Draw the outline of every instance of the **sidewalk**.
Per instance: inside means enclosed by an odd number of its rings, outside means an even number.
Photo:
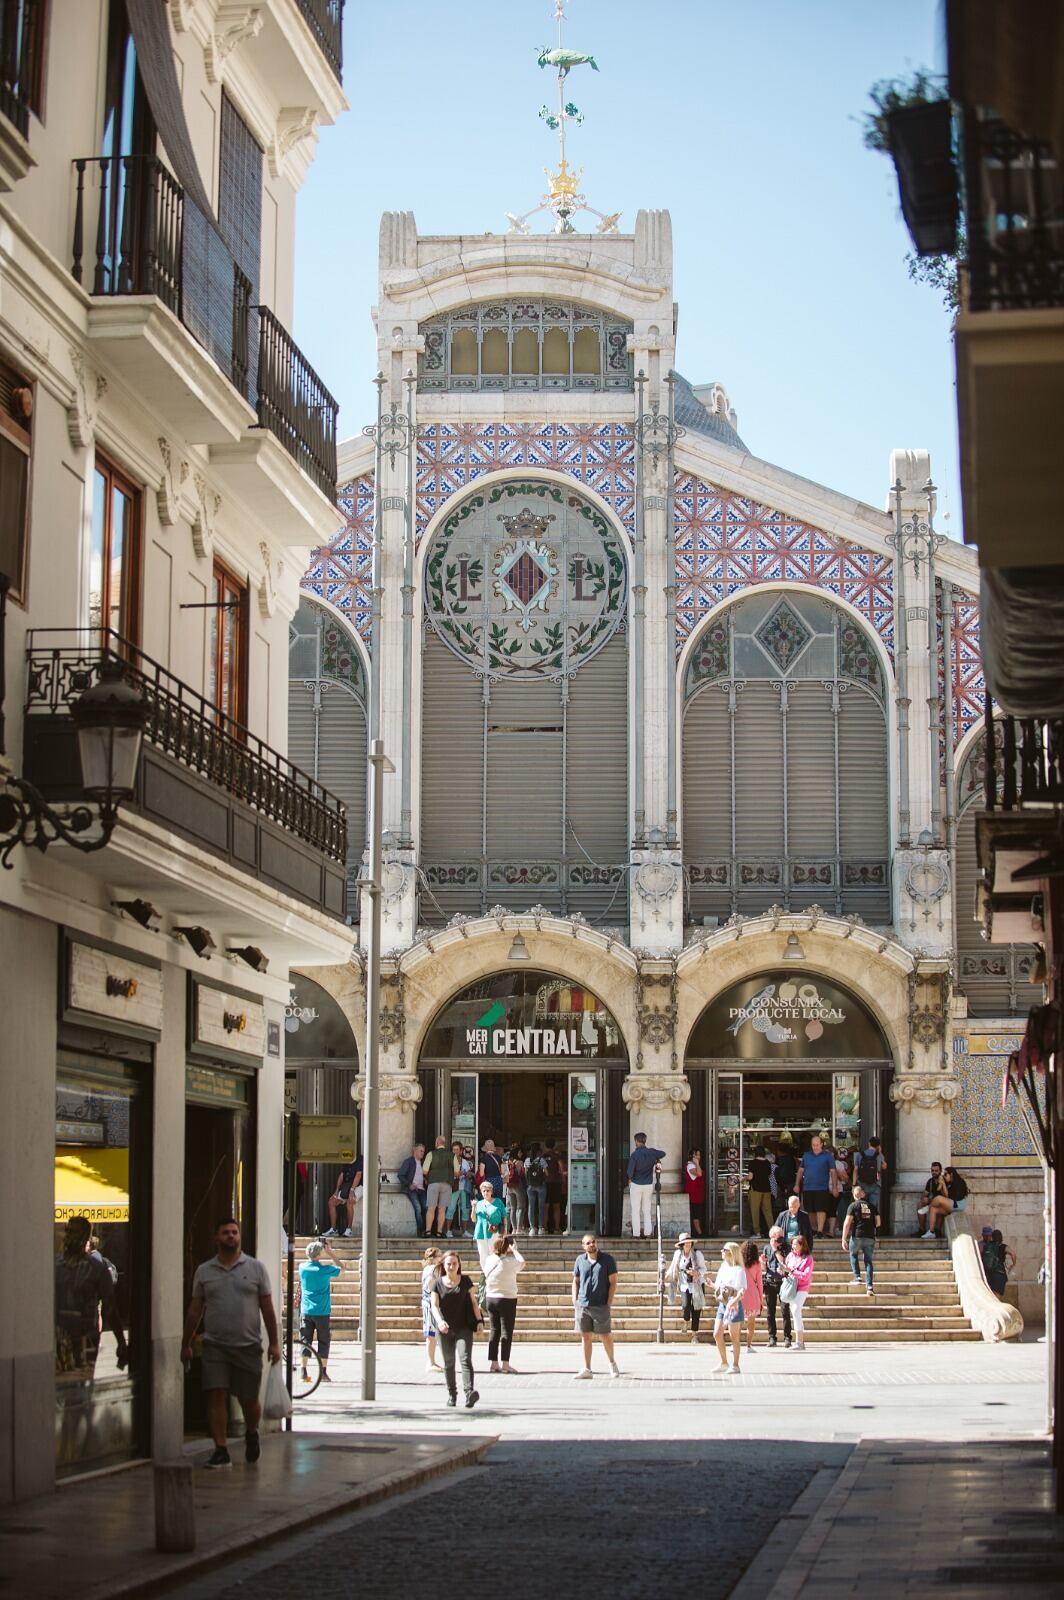
[[[45,1600],[110,1600],[149,1594],[280,1537],[336,1513],[350,1511],[416,1487],[437,1476],[476,1463],[494,1440],[489,1436],[458,1439],[437,1434],[416,1438],[366,1433],[341,1435],[304,1432],[264,1436],[261,1462],[248,1468],[240,1441],[231,1441],[234,1463],[232,1471],[194,1471],[197,1550],[185,1555],[164,1555],[154,1550],[153,1475],[149,1464],[103,1475],[61,1488],[53,1495],[25,1502],[0,1512],[0,1571],[5,1592]]]
[[[1016,1600],[1018,1592],[1047,1597],[1064,1593],[1064,1517],[1055,1515],[1049,1445],[1040,1441],[993,1441],[965,1444],[864,1440],[817,1506],[792,1507],[790,1528],[780,1527],[781,1550],[765,1550],[733,1592],[732,1600],[785,1600],[866,1595],[870,1587],[892,1599],[962,1592],[966,1600]],[[808,1522],[794,1520],[799,1511],[813,1512]]]

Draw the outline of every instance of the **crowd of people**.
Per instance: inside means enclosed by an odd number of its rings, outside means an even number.
[[[460,1139],[449,1141],[441,1133],[430,1153],[425,1145],[417,1142],[396,1173],[400,1190],[412,1206],[417,1236],[452,1239],[481,1237],[476,1234],[476,1196],[489,1184],[492,1199],[502,1202],[511,1234],[526,1233],[529,1237],[563,1233],[568,1173],[566,1161],[553,1139],[531,1143],[527,1153],[520,1144],[501,1151],[491,1137],[485,1139],[478,1157]]]

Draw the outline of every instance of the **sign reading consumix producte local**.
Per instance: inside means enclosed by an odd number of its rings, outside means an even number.
[[[711,1002],[696,1025],[687,1049],[687,1059],[793,1060],[812,1059],[887,1060],[892,1052],[868,1007],[857,997],[816,973],[770,972],[742,980]]]

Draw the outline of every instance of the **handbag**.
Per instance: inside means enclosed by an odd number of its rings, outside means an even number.
[[[691,1286],[691,1301],[692,1309],[700,1312],[704,1309],[705,1303],[705,1296],[701,1284],[696,1283]]]
[[[779,1293],[779,1300],[786,1304],[791,1304],[796,1300],[798,1292],[797,1280],[792,1276],[788,1276],[782,1282]]]

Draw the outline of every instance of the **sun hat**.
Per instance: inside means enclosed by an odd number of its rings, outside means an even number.
[[[677,1244],[680,1245],[685,1242],[692,1242],[692,1235],[685,1231],[681,1231],[677,1239]]]

